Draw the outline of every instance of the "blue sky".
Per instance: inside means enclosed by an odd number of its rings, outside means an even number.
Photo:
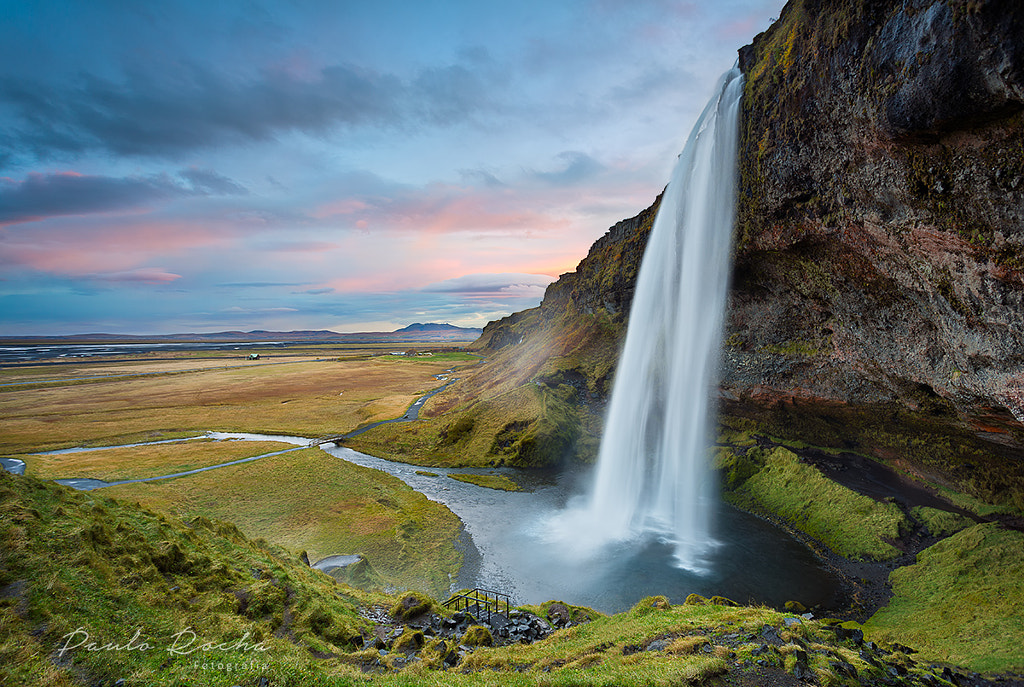
[[[539,303],[545,285],[576,265],[606,228],[648,206],[666,182],[677,154],[720,74],[781,9],[782,0],[469,2],[312,1],[186,2],[0,0],[0,291],[0,334],[143,333],[264,329],[391,330],[419,320],[474,326]]]

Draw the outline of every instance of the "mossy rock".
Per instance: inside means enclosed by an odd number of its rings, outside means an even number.
[[[381,576],[373,567],[364,555],[359,554],[359,560],[346,566],[333,569],[327,574],[337,581],[355,587],[366,590],[384,587],[384,582]]]
[[[800,614],[806,613],[808,609],[807,609],[805,605],[798,601],[790,600],[785,602],[784,607],[787,610],[793,613]]]
[[[456,650],[456,645],[440,638],[432,638],[419,653],[420,658],[428,668],[439,668],[443,667],[445,661],[452,652]]]
[[[631,612],[640,614],[660,610],[667,610],[671,608],[671,604],[668,598],[662,595],[656,596],[649,596],[642,599],[632,607]]]
[[[482,625],[474,625],[469,627],[461,639],[460,644],[471,647],[480,646],[493,646],[493,638],[489,629]]]
[[[402,621],[407,621],[430,611],[435,605],[433,599],[419,592],[408,592],[395,603],[390,610],[391,615],[397,620]]]
[[[739,607],[740,604],[732,600],[725,597],[716,595],[711,597],[708,601],[710,604],[715,605],[729,607]]]
[[[684,605],[704,605],[708,603],[708,599],[699,594],[691,593],[684,602]]]
[[[395,640],[392,647],[393,651],[407,653],[413,653],[422,649],[426,642],[424,632],[417,630],[411,630],[407,628],[405,632]]]

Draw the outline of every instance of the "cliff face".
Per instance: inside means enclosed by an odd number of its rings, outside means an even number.
[[[777,425],[803,425],[803,434],[830,433],[826,425],[852,422],[849,412],[818,412],[827,423],[794,422],[795,415],[820,411],[828,405],[869,412],[846,429],[863,440],[865,416],[881,415],[912,433],[949,434],[970,453],[992,451],[1015,460],[1009,471],[1019,480],[1024,420],[1024,6],[1006,1],[864,0],[856,3],[792,0],[773,27],[740,52],[747,79],[741,135],[741,178],[735,266],[722,385],[727,412],[773,418]],[[942,477],[955,479],[972,460],[962,450],[946,448],[942,459],[917,458]]]
[[[743,119],[738,242],[725,384],[739,395],[778,394],[861,403],[898,400],[915,406],[922,395],[950,401],[963,414],[987,413],[1024,423],[1024,12],[1019,2],[840,2],[791,1],[776,24],[740,54],[748,78]]]
[[[746,80],[740,147],[740,192],[733,278],[721,383],[723,420],[766,424],[773,433],[818,444],[861,449],[943,482],[965,485],[992,499],[1024,491],[1024,208],[1024,6],[1013,0],[791,0],[776,23],[739,53]],[[633,286],[654,208],[611,229],[576,270],[551,286],[540,309],[489,324],[479,342],[486,350],[507,352],[533,339],[551,342],[532,371],[541,378],[587,387],[591,405],[604,397],[631,302]],[[594,322],[604,323],[599,347],[594,345]]]

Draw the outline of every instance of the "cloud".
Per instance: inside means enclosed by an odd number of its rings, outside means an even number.
[[[169,283],[180,279],[181,275],[170,272],[162,268],[150,267],[146,267],[125,271],[106,273],[87,274],[80,277],[84,280],[117,283],[131,283],[160,284]]]
[[[238,82],[194,65],[172,78],[158,78],[133,72],[122,84],[87,74],[81,86],[67,88],[45,83],[11,78],[0,80],[0,98],[16,109],[24,126],[13,143],[32,149],[38,157],[45,158],[55,151],[74,152],[102,148],[116,154],[165,156],[231,141],[270,139],[276,132],[292,130],[320,133],[335,124],[394,118],[396,85],[395,78],[364,73],[352,67],[339,66],[324,68],[316,79],[307,82],[281,73],[266,73],[260,78]]]
[[[468,183],[478,183],[488,188],[505,188],[509,186],[492,172],[484,169],[465,169],[459,171],[460,176]]]
[[[40,220],[46,217],[103,213],[129,210],[177,197],[197,195],[213,195],[245,193],[245,189],[228,178],[207,170],[191,169],[178,173],[189,184],[165,174],[125,177],[86,175],[70,172],[42,173],[32,172],[21,182],[8,178],[0,178],[0,226]]]
[[[223,288],[239,288],[243,289],[252,288],[266,288],[295,287],[304,285],[299,283],[279,282],[234,282],[232,283],[223,283],[215,284],[215,286]]]
[[[510,273],[492,273],[490,274],[471,274],[431,284],[421,289],[422,292],[470,295],[486,295],[492,298],[513,297],[517,298],[525,296],[542,295],[547,285],[553,281],[552,277],[545,275]]]
[[[97,213],[132,208],[181,194],[185,191],[171,179],[161,176],[119,178],[99,176],[89,176],[68,172],[55,173],[30,173],[22,183],[6,178],[0,181],[0,225],[31,221],[50,216]]]
[[[601,172],[605,168],[600,162],[585,153],[577,151],[564,151],[556,156],[557,168],[552,171],[535,171],[531,174],[536,178],[550,184],[562,186],[574,185],[592,178]]]
[[[249,190],[229,178],[212,171],[194,168],[179,171],[178,175],[191,184],[193,192],[203,195],[247,195]]]
[[[256,315],[274,315],[299,312],[297,308],[287,307],[251,308],[244,308],[237,306],[232,306],[221,309],[219,313],[225,315],[237,316],[241,315],[245,316]]]
[[[214,265],[218,275],[229,265],[222,258],[235,242],[235,235],[231,229],[222,232],[216,225],[156,220],[147,216],[122,215],[79,217],[39,223],[29,231],[6,230],[0,245],[0,268],[16,270],[23,269],[74,278],[123,273],[160,264],[170,272],[193,275],[208,269],[207,265]]]
[[[40,160],[92,151],[105,151],[118,155],[177,158],[192,151],[245,142],[272,140],[292,131],[321,137],[342,127],[369,127],[384,130],[426,124],[447,126],[463,121],[487,105],[488,82],[477,72],[484,66],[456,64],[426,68],[408,78],[345,64],[325,66],[307,78],[280,70],[265,70],[254,77],[239,79],[195,64],[156,75],[134,70],[120,82],[87,73],[71,85],[17,77],[0,78],[0,100],[11,114],[0,142],[10,151]]]
[[[423,114],[430,123],[445,123],[465,119],[480,108],[480,104],[487,99],[487,89],[483,80],[474,72],[461,65],[454,65],[446,67],[425,69],[421,72],[411,84],[411,94],[414,100],[423,104]]]

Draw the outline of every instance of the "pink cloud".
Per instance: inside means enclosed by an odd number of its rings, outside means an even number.
[[[227,238],[204,227],[184,222],[159,221],[108,223],[101,224],[91,219],[48,220],[29,231],[7,231],[0,249],[0,261],[7,265],[19,265],[61,276],[91,278],[100,275],[118,274],[127,277],[139,270],[138,276],[161,279],[146,265],[154,260],[165,261],[169,256],[186,254],[191,250],[225,245]]]
[[[152,267],[145,267],[118,272],[90,274],[82,275],[82,278],[94,281],[100,281],[118,283],[134,283],[157,284],[169,283],[181,279],[181,275],[172,273],[162,268]]]
[[[337,216],[346,216],[364,212],[372,208],[366,201],[352,198],[328,202],[316,207],[310,214],[313,218],[322,219]]]

